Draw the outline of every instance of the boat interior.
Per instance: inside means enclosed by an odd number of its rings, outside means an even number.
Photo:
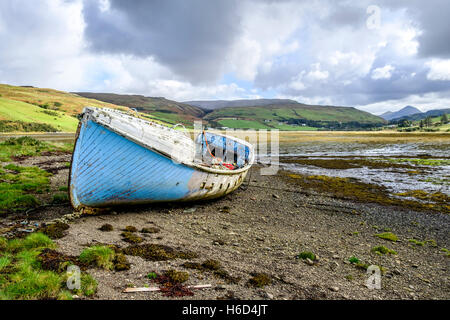
[[[203,164],[202,165],[215,168],[230,170],[234,170],[242,168],[249,164],[251,155],[251,151],[248,145],[247,145],[229,137],[209,132],[204,132],[199,134],[195,140],[196,148],[196,160]]]

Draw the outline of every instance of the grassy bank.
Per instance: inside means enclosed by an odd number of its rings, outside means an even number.
[[[72,145],[68,144],[61,144],[57,145],[39,141],[29,137],[22,137],[20,138],[12,138],[0,143],[0,215],[4,215],[15,212],[25,211],[36,207],[42,204],[43,194],[49,193],[50,187],[50,178],[53,173],[35,166],[21,166],[10,162],[23,160],[35,156],[70,153],[72,149]],[[63,196],[58,196],[56,200],[60,201]],[[68,196],[65,194],[64,200]],[[5,163],[2,166],[1,162]],[[54,201],[55,199],[51,200],[46,201]]]
[[[75,294],[79,296],[91,296],[96,292],[97,286],[97,282],[88,274],[84,272],[80,274],[78,290],[75,283],[75,289],[70,290],[67,285],[69,278],[76,275],[66,272],[68,266],[75,264],[76,258],[59,254],[55,251],[56,245],[52,240],[42,233],[33,233],[23,239],[15,239],[7,240],[0,237],[0,300],[24,300],[47,299],[71,300]]]
[[[59,153],[63,153],[72,152],[73,148],[73,144],[67,143],[51,143],[40,141],[36,139],[26,136],[16,138],[10,138],[0,143],[0,161],[5,162],[14,161],[21,158],[25,158],[29,157],[42,155],[49,152]]]
[[[27,131],[52,131],[73,132],[77,129],[78,121],[76,118],[61,111],[45,109],[35,105],[23,102],[7,99],[0,97],[0,132]],[[34,124],[34,126],[27,125],[25,124]],[[41,123],[41,128],[37,125]]]
[[[56,111],[60,111],[65,113],[69,116],[79,114],[85,106],[116,108],[126,108],[112,104],[92,99],[85,98],[77,95],[52,89],[14,86],[4,84],[0,84],[0,97],[12,101],[22,102],[49,110]],[[0,103],[1,106],[4,103]]]

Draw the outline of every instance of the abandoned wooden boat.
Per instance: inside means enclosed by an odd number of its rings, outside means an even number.
[[[237,189],[242,183],[254,160],[254,151],[252,145],[240,139],[211,132],[200,132],[194,140],[183,132],[114,109],[86,107],[81,115],[71,165],[69,186],[71,202],[74,208],[111,206],[121,204],[139,204],[166,201],[183,201],[216,198],[227,194]]]

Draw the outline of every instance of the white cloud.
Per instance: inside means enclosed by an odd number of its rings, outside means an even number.
[[[254,95],[247,95],[244,89],[240,87],[235,83],[210,86],[194,86],[186,82],[171,80],[154,80],[147,83],[147,92],[153,96],[165,96],[178,101],[212,99],[238,99],[243,97],[247,98],[256,96]]]
[[[289,84],[290,88],[292,88],[292,89],[300,91],[300,90],[304,90],[306,87],[304,83],[298,80],[295,80]]]
[[[294,53],[300,48],[300,42],[296,39],[291,39],[292,35],[301,26],[302,5],[298,3],[293,4],[288,2],[281,3],[271,2],[246,1],[241,3],[243,4],[241,20],[242,33],[235,42],[228,58],[228,68],[234,72],[238,78],[249,81],[253,81],[258,72],[269,72],[273,65],[273,61],[282,56]]]
[[[317,80],[318,81],[324,80],[328,78],[329,76],[329,72],[325,70],[326,71],[322,71],[320,65],[320,63],[317,63],[312,65],[312,70],[306,76],[307,79],[313,81]]]
[[[427,79],[432,80],[450,80],[450,59],[444,60],[438,59],[434,59],[426,63],[426,65],[429,69],[429,71],[427,75]]]
[[[392,75],[392,73],[395,69],[396,68],[390,65],[386,65],[383,67],[377,68],[372,71],[372,73],[371,78],[375,80],[384,79],[390,79]]]

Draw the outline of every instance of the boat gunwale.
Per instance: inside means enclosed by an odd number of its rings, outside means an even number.
[[[237,175],[249,170],[253,164],[255,158],[253,145],[244,140],[226,135],[218,134],[217,135],[225,137],[249,147],[251,152],[251,158],[248,164],[239,169],[233,170],[215,169],[191,162],[171,158],[171,155],[156,149],[150,146],[121,130],[112,127],[105,123],[100,122],[96,120],[92,113],[84,112],[83,110],[83,117],[79,122],[86,122],[90,120],[107,129],[145,148],[146,149],[161,155],[170,160],[183,165],[199,170],[211,173],[225,175]],[[165,129],[169,129],[176,132],[177,134],[181,134],[173,129],[156,123],[157,126]],[[131,117],[152,125],[155,124],[146,120],[134,117],[130,115]],[[79,136],[79,132],[77,132],[74,147],[74,152],[76,147]],[[96,111],[95,109],[103,110],[104,108],[87,107],[90,109]],[[107,109],[123,115],[125,115],[124,113],[111,109]],[[85,114],[88,117],[84,117]]]

